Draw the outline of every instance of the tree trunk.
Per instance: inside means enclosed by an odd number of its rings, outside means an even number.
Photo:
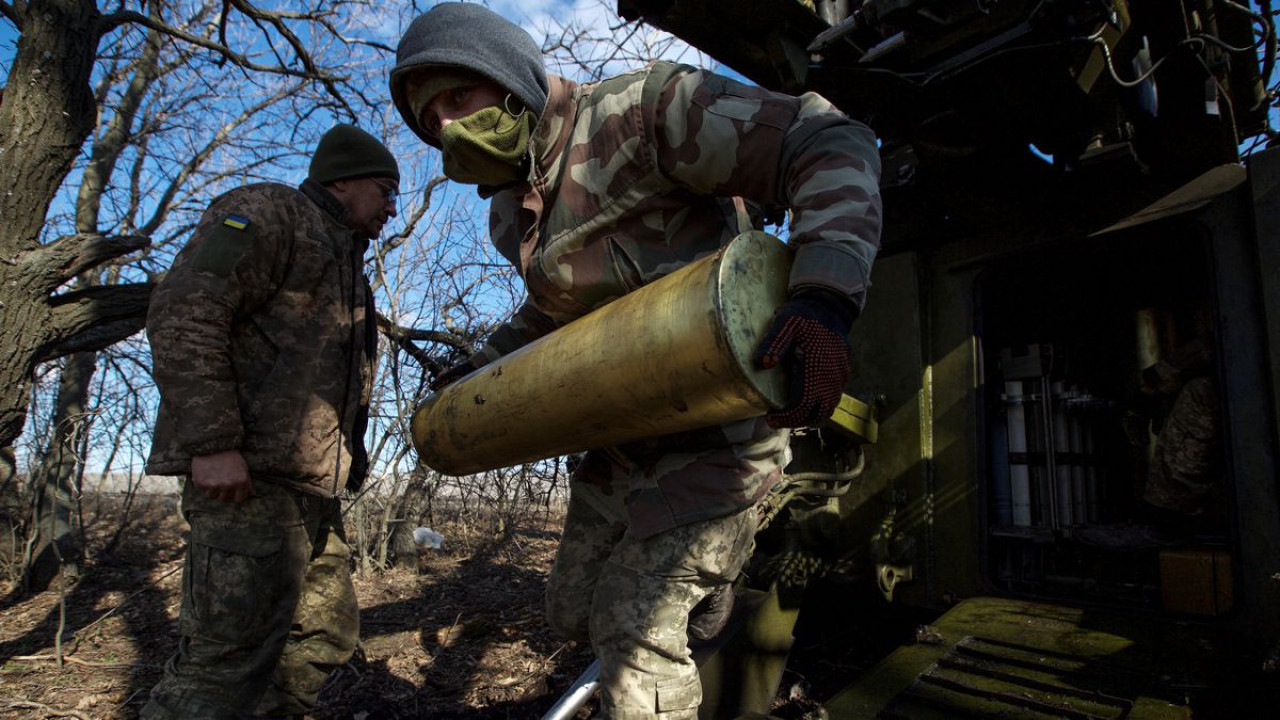
[[[91,382],[96,368],[96,352],[75,353],[68,357],[61,373],[55,411],[55,422],[47,452],[32,483],[35,493],[32,552],[23,576],[27,591],[39,592],[48,588],[53,580],[61,573],[65,586],[78,579],[83,555],[82,539],[76,521],[80,498],[81,434],[88,431],[88,419],[85,410],[89,398]]]
[[[53,427],[40,469],[33,477],[34,515],[31,522],[33,551],[24,570],[24,580],[28,590],[43,591],[60,570],[66,579],[78,577],[83,554],[81,536],[74,532],[74,517],[79,505],[79,479],[85,460],[78,449],[89,425],[85,411],[89,402],[90,386],[96,365],[96,352],[89,351],[70,354],[61,368],[58,395],[54,410]],[[152,29],[138,58],[131,63],[133,72],[105,130],[95,141],[88,165],[84,168],[76,203],[76,232],[91,237],[98,233],[103,193],[111,182],[117,162],[130,141],[139,109],[160,74],[159,61],[164,36]],[[99,285],[94,272],[81,278],[80,289]],[[107,273],[106,284],[111,285],[119,281],[118,269]]]
[[[19,435],[24,424],[33,368],[52,326],[51,292],[76,274],[51,265],[61,256],[42,251],[40,233],[52,201],[97,120],[89,81],[98,41],[95,4],[84,0],[32,0],[23,6],[21,31],[0,110],[0,189],[0,262],[0,447],[9,447]],[[0,473],[13,473],[8,463],[0,463]]]

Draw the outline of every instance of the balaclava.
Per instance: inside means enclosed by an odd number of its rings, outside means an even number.
[[[454,181],[483,186],[496,187],[524,179],[528,171],[525,156],[538,117],[527,109],[516,116],[499,106],[485,108],[445,126],[440,133],[444,174]]]
[[[484,185],[497,185],[519,179],[524,171],[522,161],[534,126],[544,110],[550,88],[539,48],[526,31],[477,3],[441,3],[414,20],[403,36],[397,50],[397,64],[391,73],[390,84],[392,100],[410,128],[428,144],[443,149],[446,175],[456,180]],[[470,73],[491,80],[511,94],[500,107],[488,108],[450,125],[437,139],[421,127],[418,116],[423,106],[440,92],[460,86]]]

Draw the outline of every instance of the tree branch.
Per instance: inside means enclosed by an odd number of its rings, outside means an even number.
[[[380,313],[377,317],[378,328],[388,338],[396,342],[409,341],[430,342],[447,346],[469,354],[474,350],[473,344],[457,334],[444,331],[407,328],[397,325]]]
[[[415,341],[430,342],[447,346],[467,356],[474,350],[473,344],[453,333],[441,331],[412,329],[399,326],[380,313],[377,313],[377,326],[384,336],[417,362],[433,376],[437,376],[448,367],[451,363],[444,359],[439,359],[415,344]]]
[[[275,94],[244,110],[237,117],[226,123],[214,134],[212,138],[183,165],[156,202],[156,208],[151,217],[139,230],[140,234],[150,235],[156,231],[166,218],[172,206],[173,199],[194,173],[220,148],[231,140],[235,131],[263,110],[301,91],[302,86],[299,82],[280,89]]]
[[[255,21],[264,21],[273,26],[277,32],[283,37],[293,49],[297,58],[311,75],[320,81],[327,91],[337,102],[339,106],[351,110],[345,98],[338,90],[336,83],[339,79],[321,72],[314,62],[306,46],[284,23],[285,18],[316,20],[327,13],[299,15],[295,14],[263,11],[245,0],[229,0],[230,4]]]
[[[447,177],[440,175],[434,177],[428,181],[422,192],[423,201],[406,221],[404,229],[399,232],[388,237],[380,244],[378,252],[379,256],[385,256],[408,240],[413,230],[432,206],[432,196],[435,190],[447,181]]]
[[[325,85],[327,90],[341,101],[341,96],[337,94],[334,84],[347,80],[345,76],[330,75],[318,69],[306,54],[301,59],[305,69],[301,71],[281,66],[264,65],[254,62],[247,56],[236,52],[226,45],[194,34],[137,12],[129,10],[120,10],[108,15],[101,16],[97,24],[98,35],[102,36],[127,23],[135,23],[212,51],[238,66],[253,71],[270,73],[318,81]],[[346,103],[342,101],[344,108]]]
[[[152,282],[108,286],[96,286],[55,296],[51,303],[51,321],[46,342],[42,344],[36,354],[36,362],[47,362],[75,352],[100,350],[127,338],[144,328],[151,293],[155,286]]]
[[[443,363],[439,362],[422,349],[409,340],[401,338],[392,338],[388,336],[399,348],[415,360],[433,376],[440,374],[447,367]]]
[[[20,34],[23,30],[23,22],[21,17],[13,5],[4,0],[0,0],[0,15],[11,21],[16,27]]]
[[[161,77],[159,65],[163,34],[153,30],[146,34],[141,54],[128,65],[134,73],[115,105],[115,111],[105,130],[94,142],[89,163],[84,169],[76,205],[76,231],[82,233],[100,233],[99,223],[100,211],[104,192],[120,157],[128,147],[136,116],[153,85]],[[158,19],[157,10],[153,5],[152,12]]]
[[[51,292],[61,285],[84,272],[98,266],[107,261],[150,246],[150,238],[139,235],[107,236],[92,234],[78,234],[60,237],[55,241],[22,254],[19,263],[34,277],[44,292]]]
[[[344,44],[349,45],[362,45],[386,52],[393,55],[396,52],[394,48],[383,43],[375,41],[356,38],[349,38],[344,35],[326,18],[317,18],[317,21],[323,26],[335,37]]]

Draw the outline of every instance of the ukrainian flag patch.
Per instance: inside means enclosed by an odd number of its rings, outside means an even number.
[[[250,222],[249,218],[240,215],[230,214],[224,219],[223,224],[237,230],[243,230],[249,226]]]

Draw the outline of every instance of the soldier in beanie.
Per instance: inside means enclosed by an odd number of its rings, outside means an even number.
[[[792,387],[789,406],[763,417],[589,452],[571,478],[571,498],[560,548],[547,588],[547,615],[552,625],[572,639],[589,639],[600,662],[601,713],[604,718],[696,718],[702,692],[687,640],[716,634],[729,612],[733,583],[754,545],[755,505],[778,479],[789,458],[789,428],[817,425],[831,415],[849,373],[848,332],[862,305],[880,235],[879,157],[873,133],[816,95],[784,96],[684,65],[662,62],[590,85],[547,74],[539,48],[527,32],[478,4],[445,2],[415,19],[401,39],[389,83],[393,100],[408,126],[426,143],[441,150],[444,174],[490,198],[490,233],[497,250],[521,271],[529,294],[524,304],[473,356],[434,378],[435,389],[719,248],[756,224],[762,205],[791,211],[790,243],[796,249],[788,299],[758,351],[757,363],[784,366]]]
[[[147,328],[161,400],[147,473],[183,477],[182,510],[190,525],[179,622],[180,644],[140,716],[147,719],[237,720],[250,717],[295,717],[309,712],[328,673],[350,659],[358,640],[358,611],[337,494],[360,486],[368,465],[363,441],[377,348],[372,293],[363,271],[363,254],[395,213],[399,172],[395,158],[379,140],[354,126],[338,125],[323,135],[314,153],[307,178],[297,188],[271,182],[242,186],[215,199],[152,297]]]

